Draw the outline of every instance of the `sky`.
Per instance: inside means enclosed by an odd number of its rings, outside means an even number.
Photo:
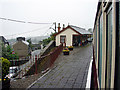
[[[43,36],[48,35],[52,32],[55,32],[51,29],[48,28],[52,27],[54,28],[53,22],[54,24],[54,22],[58,23],[56,24],[61,23],[61,27],[62,27],[64,23],[66,27],[68,24],[73,25],[84,28],[87,30],[90,28],[93,28],[94,24],[95,17],[97,9],[98,0],[0,0],[0,17],[10,19],[19,20],[27,22],[47,23],[50,23],[48,24],[37,24],[23,23],[15,22],[7,20],[1,20],[0,18],[0,35],[3,35],[6,39],[13,38],[20,36],[30,37],[33,36]]]

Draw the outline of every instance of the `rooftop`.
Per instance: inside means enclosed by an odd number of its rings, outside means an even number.
[[[27,45],[28,45],[30,44],[26,41],[21,41]]]
[[[91,33],[83,28],[77,27],[78,26],[69,25],[70,27],[82,34],[91,34]]]
[[[55,34],[53,35],[55,36],[64,31],[68,29],[69,28],[70,28],[76,32],[83,35],[88,34],[92,34],[92,33],[88,31],[83,28],[77,27],[78,26],[68,25],[67,27]]]

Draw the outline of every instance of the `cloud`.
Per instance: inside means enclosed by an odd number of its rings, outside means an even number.
[[[56,22],[58,23],[59,21],[61,24],[65,23],[67,27],[68,23],[81,27],[88,29],[90,26],[90,28],[93,27],[94,20],[97,7],[97,0],[1,0],[1,7],[2,11],[0,16],[13,19],[27,21],[44,23],[45,22],[49,23]],[[1,21],[0,23],[0,27],[2,27],[2,35],[8,35],[25,32],[28,31],[45,26],[43,25],[38,25],[24,24],[7,21]],[[29,35],[33,36],[34,35],[40,35],[45,32],[45,28],[44,30],[40,30],[42,31],[40,32],[29,33]],[[48,31],[50,33],[51,31],[52,30]],[[27,36],[26,34],[25,36]]]

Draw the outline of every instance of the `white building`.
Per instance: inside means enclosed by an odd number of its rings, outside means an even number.
[[[85,30],[85,29],[71,25],[69,25],[65,28],[62,28],[64,29],[60,31],[60,23],[58,26],[58,33],[54,34],[56,43],[56,46],[59,46],[62,42],[64,45],[65,46],[77,46],[81,43],[83,42],[84,43],[90,35],[92,35],[90,32]]]

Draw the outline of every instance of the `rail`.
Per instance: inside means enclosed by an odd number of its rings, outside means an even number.
[[[62,44],[59,46],[54,50],[48,54],[43,56],[38,56],[40,57],[36,56],[35,55],[34,63],[30,69],[28,70],[27,71],[25,75],[30,75],[40,73],[44,73],[47,69],[48,71],[48,68],[52,67],[55,61],[63,49],[63,44]]]
[[[20,65],[20,61],[19,63],[14,63],[15,65],[13,66],[17,66],[20,71],[17,76],[17,77],[14,78],[22,78],[24,76],[35,74],[39,73],[43,73],[47,71],[45,70],[49,70],[47,69],[50,68],[54,63],[54,62],[57,58],[63,49],[63,44],[61,44],[61,45],[54,49],[53,51],[46,55],[42,56],[40,54],[32,56],[31,55],[28,59],[28,62],[24,64]],[[13,65],[13,60],[12,63]],[[17,61],[19,61],[18,59]]]

